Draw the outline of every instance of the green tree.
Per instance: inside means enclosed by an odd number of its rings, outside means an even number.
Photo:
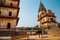
[[[34,28],[38,28],[38,25],[37,25],[35,26],[34,27]]]

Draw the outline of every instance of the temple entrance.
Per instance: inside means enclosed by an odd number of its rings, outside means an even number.
[[[7,29],[10,29],[11,24],[9,22],[7,25]]]

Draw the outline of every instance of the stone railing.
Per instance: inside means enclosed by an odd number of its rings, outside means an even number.
[[[0,28],[0,31],[16,31],[16,28],[7,29],[5,28]]]

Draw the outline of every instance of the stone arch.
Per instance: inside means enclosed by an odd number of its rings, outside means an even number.
[[[10,29],[11,25],[10,23],[7,23],[7,29]]]

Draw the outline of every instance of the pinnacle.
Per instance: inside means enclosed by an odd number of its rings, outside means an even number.
[[[40,4],[38,12],[42,11],[46,11],[46,9],[41,1],[40,0]]]

